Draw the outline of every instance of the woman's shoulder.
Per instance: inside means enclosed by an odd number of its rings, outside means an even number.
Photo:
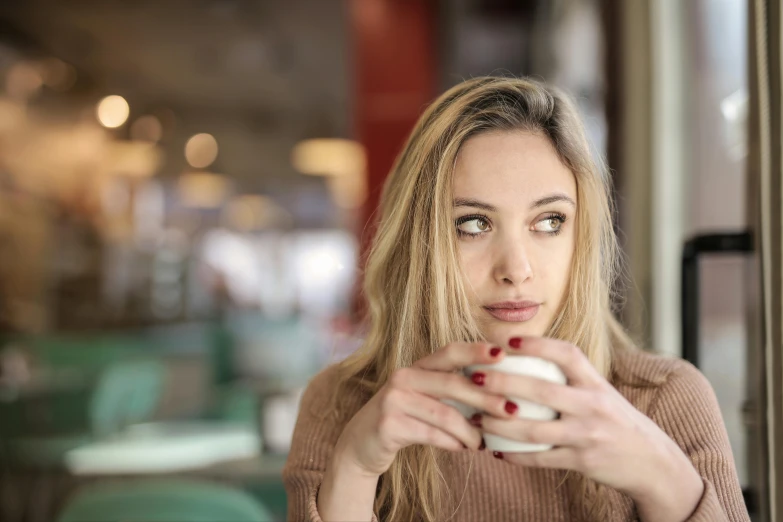
[[[341,368],[337,363],[324,368],[311,378],[303,393],[299,406],[298,416],[291,441],[291,448],[282,473],[288,488],[300,495],[312,493],[311,489],[320,481],[320,475],[326,467],[330,454],[350,417],[361,407],[362,397],[358,390],[354,391],[351,386],[344,386]],[[311,501],[307,500],[300,498],[300,502]],[[303,484],[308,486],[302,489]]]
[[[624,349],[615,354],[612,367],[613,379],[620,384],[644,387],[655,387],[662,386],[674,376],[683,376],[694,379],[703,378],[698,370],[691,363],[679,358],[651,353],[638,349]]]
[[[311,378],[304,391],[300,405],[300,409],[317,416],[342,411],[358,409],[367,399],[367,394],[357,385],[345,382],[344,375],[339,364],[332,364],[324,368]]]
[[[689,401],[702,403],[704,398],[709,402],[713,402],[714,393],[708,381],[697,368],[690,363],[679,358],[655,354],[639,350],[624,350],[614,356],[612,381],[615,386],[632,404],[645,413],[650,414],[656,409],[669,403],[668,397],[679,395],[678,402]]]
[[[303,401],[307,399],[311,401],[321,398],[330,390],[335,389],[339,382],[340,372],[337,364],[331,364],[321,369],[320,371],[310,378],[304,392]]]

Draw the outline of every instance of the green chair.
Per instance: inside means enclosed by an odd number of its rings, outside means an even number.
[[[46,336],[22,337],[18,341],[21,345],[29,347],[33,356],[45,366],[58,369],[67,368],[77,368],[81,370],[92,371],[99,370],[109,364],[125,359],[139,353],[145,347],[144,340],[138,339],[131,335],[89,334],[80,335],[72,334],[58,334]]]
[[[53,468],[62,466],[65,454],[72,449],[117,432],[129,425],[145,421],[153,415],[160,399],[164,382],[164,367],[156,360],[125,360],[110,364],[101,371],[88,401],[86,414],[76,411],[71,412],[76,417],[86,417],[86,424],[80,428],[58,433],[25,432],[24,426],[15,427],[16,435],[8,441],[8,452],[13,462],[24,467]]]
[[[77,492],[59,516],[58,522],[118,522],[122,521],[145,522],[271,522],[275,520],[268,510],[243,491],[214,483],[180,480],[146,480],[131,482],[126,481],[85,487]]]
[[[148,420],[153,416],[160,400],[165,380],[165,369],[159,361],[151,359],[128,360],[110,364],[101,374],[90,407],[91,432],[100,437],[117,433],[127,426]]]

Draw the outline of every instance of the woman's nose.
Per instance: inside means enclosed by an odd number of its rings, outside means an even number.
[[[496,280],[502,283],[515,285],[520,284],[533,277],[533,270],[530,257],[526,247],[521,241],[516,241],[501,248],[496,263],[494,271]]]

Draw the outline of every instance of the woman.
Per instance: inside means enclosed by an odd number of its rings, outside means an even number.
[[[349,520],[491,522],[514,520],[545,521],[748,521],[725,428],[712,389],[700,373],[684,361],[659,358],[636,350],[611,312],[611,292],[617,259],[607,172],[593,162],[579,117],[566,97],[552,88],[524,79],[478,78],[460,84],[441,96],[422,116],[384,186],[380,224],[367,265],[364,290],[369,304],[369,329],[363,346],[351,357],[317,375],[306,390],[284,476],[289,499],[289,520],[345,521]],[[467,365],[499,361],[509,353],[535,356],[557,363],[567,376],[567,386],[489,371],[469,379],[458,372]],[[539,453],[493,454],[483,449],[481,431],[521,441],[553,444],[553,449]],[[517,420],[509,395],[549,406],[561,414],[555,421]],[[467,420],[443,399],[469,405],[485,413]]]

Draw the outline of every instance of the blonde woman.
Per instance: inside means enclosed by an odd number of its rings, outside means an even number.
[[[467,81],[444,93],[420,118],[384,187],[380,223],[366,268],[365,292],[369,305],[368,331],[363,346],[347,360],[326,369],[313,379],[304,395],[284,478],[289,499],[289,521],[434,521],[477,522],[589,520],[593,521],[748,521],[725,428],[711,387],[696,369],[683,361],[661,358],[636,350],[611,312],[610,297],[616,266],[616,248],[607,171],[592,160],[582,124],[570,100],[553,88],[524,79],[480,78]],[[535,356],[557,363],[567,376],[566,386],[489,370],[469,379],[458,372],[465,366],[502,360],[508,353]],[[552,450],[536,453],[494,454],[483,448],[482,431],[521,441],[553,444]],[[553,421],[518,420],[510,395],[551,407],[561,414]],[[468,420],[442,399],[456,400],[485,412]]]

